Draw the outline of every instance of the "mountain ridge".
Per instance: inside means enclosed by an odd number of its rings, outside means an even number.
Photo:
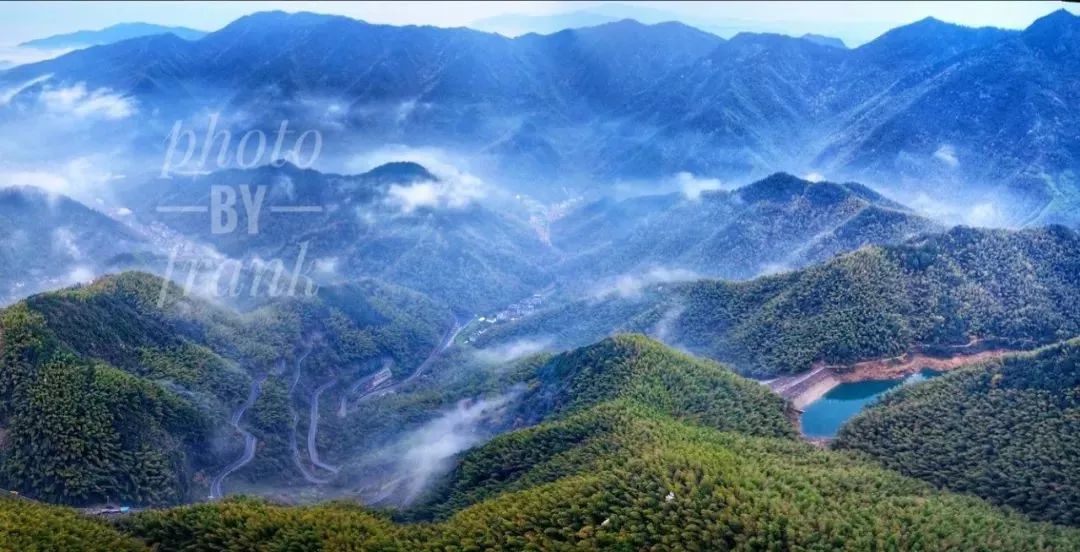
[[[137,37],[162,34],[171,34],[186,40],[197,40],[208,33],[186,27],[166,26],[140,22],[115,24],[98,30],[84,30],[54,35],[19,43],[19,47],[47,49],[80,48],[112,43]]]

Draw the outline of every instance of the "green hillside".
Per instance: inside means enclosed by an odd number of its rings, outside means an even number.
[[[558,344],[575,346],[615,331],[642,331],[701,355],[729,363],[742,372],[765,374],[795,373],[809,369],[814,363],[843,364],[863,360],[894,356],[917,349],[946,353],[970,345],[1028,348],[1080,336],[1080,235],[1066,227],[1054,227],[1017,231],[959,228],[893,246],[868,247],[803,270],[741,282],[705,280],[682,284],[659,284],[644,289],[639,296],[580,301],[542,312],[518,323],[495,328],[478,341],[481,346],[525,336],[554,336]]]
[[[61,550],[75,552],[129,552],[147,550],[146,546],[136,539],[121,534],[114,528],[101,521],[85,519],[73,511],[65,508],[45,505],[22,499],[0,496],[0,549],[17,551],[48,551]]]
[[[533,389],[523,401],[527,414],[549,418],[615,400],[624,400],[716,429],[763,436],[792,437],[796,434],[786,412],[784,401],[764,387],[736,375],[727,368],[710,361],[683,354],[641,335],[619,335],[589,346],[558,355],[538,368],[532,380]]]
[[[384,515],[341,503],[289,508],[259,501],[237,500],[147,512],[124,521],[122,529],[163,550],[459,550],[666,549],[731,550],[1070,550],[1080,546],[1080,531],[1031,522],[973,498],[936,491],[930,486],[846,454],[822,450],[790,438],[756,437],[740,431],[720,431],[714,426],[755,408],[763,420],[785,420],[781,404],[758,400],[752,386],[712,364],[702,365],[640,337],[625,336],[553,359],[545,367],[577,375],[578,383],[567,388],[586,393],[586,398],[571,400],[549,421],[499,437],[470,452],[423,505],[399,517],[427,521],[395,522]],[[683,411],[678,401],[647,404],[653,398],[679,395],[700,386],[730,390],[740,398],[718,402],[709,414]],[[672,380],[652,381],[652,365],[662,358],[670,360],[662,372],[674,372]],[[630,386],[610,385],[627,373]],[[743,428],[758,434],[767,423]]]
[[[903,388],[849,422],[838,434],[836,447],[866,452],[888,467],[948,489],[979,495],[995,503],[1011,506],[1037,519],[1080,526],[1080,456],[1076,455],[1080,437],[1080,339],[1028,353],[1014,355],[949,374],[927,383]]]
[[[288,426],[273,422],[285,385],[281,367],[313,339],[322,345],[307,369],[315,373],[344,366],[356,372],[341,376],[362,377],[374,369],[370,360],[387,357],[406,365],[419,362],[437,342],[450,313],[403,290],[369,282],[327,291],[324,297],[283,300],[252,313],[239,314],[184,295],[175,285],[165,287],[167,300],[159,304],[163,281],[147,274],[127,273],[101,279],[88,286],[37,295],[0,312],[0,427],[5,437],[0,443],[0,485],[38,499],[67,504],[85,504],[112,501],[140,504],[170,504],[193,499],[197,480],[225,465],[240,452],[220,445],[237,441],[227,419],[246,400],[254,378],[261,378],[263,392],[253,406],[253,429],[267,448],[269,466],[292,467],[282,446]]]

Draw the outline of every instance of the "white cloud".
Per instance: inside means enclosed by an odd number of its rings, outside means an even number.
[[[84,266],[75,266],[66,276],[66,284],[69,285],[83,283],[91,283],[96,276],[93,270]]]
[[[40,100],[48,111],[59,114],[66,114],[81,118],[88,118],[93,117],[113,120],[126,118],[134,114],[136,110],[134,103],[122,96],[112,93],[109,89],[101,88],[89,92],[84,83],[78,83],[72,86],[56,88],[48,88],[41,93]]]
[[[390,202],[398,206],[405,214],[421,208],[462,208],[475,201],[482,199],[486,195],[483,184],[477,179],[452,179],[433,182],[421,182],[409,184],[396,184],[391,186],[388,191],[388,198]]]
[[[820,182],[825,180],[825,176],[818,172],[810,172],[804,175],[803,179],[812,182]]]
[[[324,275],[336,275],[339,263],[339,257],[326,257],[315,260],[314,268],[317,273]]]
[[[966,223],[973,226],[986,227],[1001,226],[1004,221],[1003,215],[994,203],[984,202],[973,206],[966,214],[965,219]]]
[[[59,227],[53,231],[52,244],[54,249],[61,253],[65,254],[74,260],[80,260],[83,256],[81,251],[75,241],[75,238],[69,227]]]
[[[73,48],[53,49],[42,49],[22,47],[0,46],[0,58],[10,63],[14,66],[38,62],[61,56],[74,50]]]
[[[42,82],[50,78],[51,74],[37,77],[0,91],[0,106],[7,105],[17,95],[24,90],[40,82]]]
[[[346,172],[361,173],[391,162],[413,162],[422,166],[435,176],[439,181],[431,182],[406,183],[391,185],[388,189],[387,202],[406,214],[422,208],[461,208],[488,197],[495,192],[494,188],[475,175],[449,161],[450,155],[437,148],[414,148],[403,145],[391,145],[354,157],[345,163]]]
[[[703,178],[698,178],[688,172],[681,172],[676,174],[673,180],[680,190],[688,199],[695,200],[699,199],[703,192],[725,189],[723,184],[719,179]]]
[[[452,459],[458,453],[482,442],[491,436],[483,428],[484,422],[494,416],[513,399],[516,393],[510,393],[496,398],[459,402],[455,408],[405,436],[402,442],[406,448],[397,464],[401,472],[398,479],[404,481],[406,487],[396,501],[401,504],[411,503],[431,481],[436,476],[448,470],[452,465]]]
[[[486,364],[503,364],[544,351],[550,347],[552,343],[550,339],[529,339],[525,338],[479,350],[475,354],[477,360]]]
[[[593,299],[601,299],[613,294],[625,298],[634,298],[640,296],[645,287],[657,284],[682,282],[700,279],[700,275],[690,270],[674,268],[655,267],[642,274],[624,274],[617,277],[612,281],[594,287],[590,295]]]
[[[932,198],[924,192],[921,192],[907,202],[910,206],[931,218],[950,224],[959,224],[982,227],[1010,227],[1009,216],[999,207],[1000,202],[990,198],[983,197],[981,201],[960,201],[948,202]]]
[[[99,203],[100,194],[108,195],[110,183],[122,177],[107,170],[108,162],[99,157],[79,157],[64,163],[57,163],[46,168],[40,167],[18,168],[11,170],[0,170],[0,186],[29,186],[39,188],[52,194],[59,194],[72,197],[88,205]]]
[[[958,167],[959,162],[956,156],[955,150],[952,145],[944,144],[938,148],[938,149],[932,156],[952,168]]]

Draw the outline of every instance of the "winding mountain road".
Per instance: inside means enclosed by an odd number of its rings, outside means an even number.
[[[254,405],[261,393],[264,377],[253,380],[247,399],[232,415],[230,422],[234,429],[244,437],[244,450],[241,456],[227,466],[216,476],[211,481],[209,492],[209,500],[215,500],[223,497],[222,483],[226,477],[248,464],[254,458],[257,439],[247,430],[240,426],[240,422],[246,411]]]
[[[329,480],[320,478],[311,473],[303,463],[300,454],[298,440],[297,429],[300,417],[298,412],[293,404],[293,394],[301,375],[301,367],[302,363],[312,351],[309,346],[296,360],[293,380],[289,387],[288,398],[289,409],[292,420],[292,425],[289,440],[291,450],[294,463],[296,467],[306,481],[313,484],[321,485],[329,482]]]
[[[452,326],[444,336],[443,340],[417,368],[414,372],[404,379],[400,381],[387,386],[375,389],[363,395],[356,400],[357,403],[363,402],[370,399],[381,397],[396,391],[396,389],[418,378],[440,355],[451,347],[457,337],[464,328],[464,325],[455,317]]]
[[[325,463],[319,457],[316,444],[316,440],[319,420],[319,398],[322,393],[337,383],[336,376],[315,390],[311,397],[309,421],[307,440],[309,456],[310,461],[313,465],[335,474],[339,472],[339,468]]]

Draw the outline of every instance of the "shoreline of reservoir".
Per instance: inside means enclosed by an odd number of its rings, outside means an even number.
[[[842,383],[853,383],[876,380],[899,380],[925,369],[940,372],[947,372],[958,368],[996,359],[1016,351],[1005,349],[992,349],[975,352],[956,354],[949,356],[935,356],[920,352],[914,352],[896,357],[858,362],[848,365],[832,365],[818,364],[806,373],[770,380],[766,385],[782,397],[788,400],[800,414],[807,406],[816,402]]]

